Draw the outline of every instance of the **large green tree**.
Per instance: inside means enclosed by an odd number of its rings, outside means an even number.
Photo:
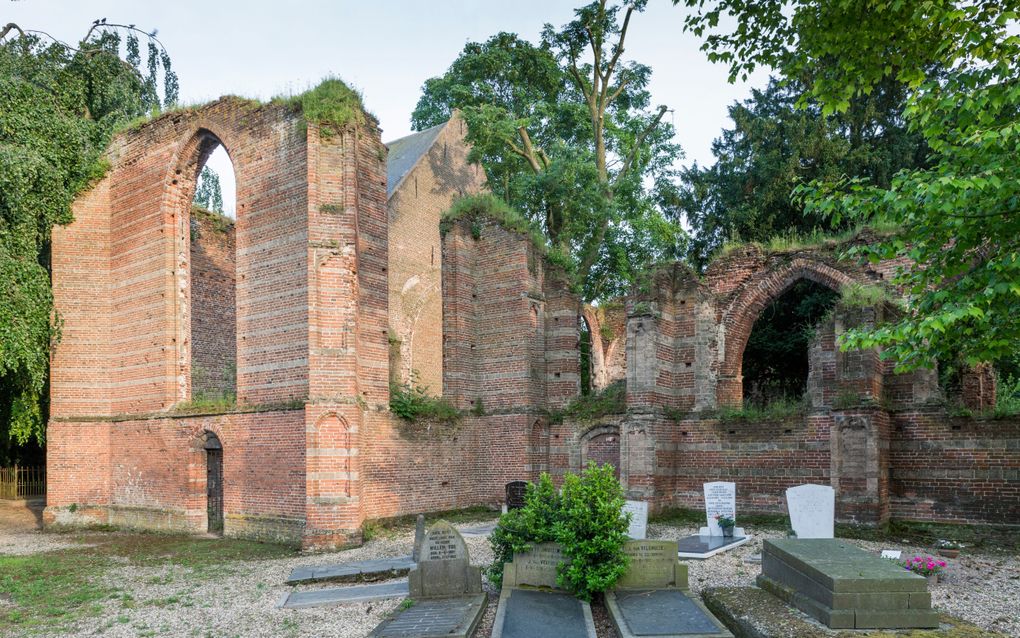
[[[103,153],[116,127],[177,98],[177,81],[165,51],[152,34],[141,33],[131,25],[107,25],[104,20],[95,22],[76,48],[56,41],[41,33],[10,24],[0,30],[0,464],[8,459],[11,442],[44,441],[45,393],[51,344],[59,337],[60,318],[54,313],[49,272],[49,250],[52,226],[72,222],[71,204],[77,195],[105,173]],[[163,99],[157,89],[159,79],[163,80]],[[141,43],[147,43],[147,56],[141,53]]]
[[[872,259],[908,258],[913,264],[895,277],[908,296],[907,310],[901,319],[869,330],[850,331],[842,340],[843,347],[879,347],[904,370],[961,354],[970,364],[1014,355],[1020,336],[1020,168],[1016,158],[1020,145],[1020,39],[1016,35],[1018,0],[929,0],[922,2],[871,0],[673,0],[688,7],[687,27],[705,38],[704,47],[710,58],[728,64],[733,79],[763,65],[778,70],[785,79],[804,83],[803,105],[816,100],[826,114],[846,111],[855,98],[873,93],[883,82],[898,81],[908,92],[904,116],[909,130],[922,136],[931,150],[928,167],[898,172],[887,188],[860,178],[821,182],[801,189],[809,213],[827,216],[834,222],[882,220],[901,225],[902,232],[877,245],[859,248],[857,254]],[[722,29],[724,15],[737,25],[732,29]],[[943,75],[931,73],[932,68],[946,69]]]
[[[552,247],[569,256],[586,299],[604,298],[624,292],[643,265],[665,256],[675,256],[683,246],[683,234],[663,212],[677,201],[674,162],[682,153],[673,140],[673,127],[663,119],[668,107],[652,108],[647,88],[651,69],[623,57],[632,19],[644,9],[645,2],[633,2],[624,7],[601,0],[576,9],[574,20],[557,29],[547,24],[537,45],[508,33],[499,33],[483,43],[469,43],[444,75],[427,81],[411,122],[418,131],[446,120],[455,108],[463,111],[474,156],[485,168],[490,188],[531,220],[545,234]]]
[[[690,260],[702,268],[726,240],[763,241],[780,234],[804,234],[831,226],[826,216],[806,211],[803,203],[792,198],[793,188],[816,179],[833,180],[846,176],[865,177],[886,188],[897,170],[922,166],[928,151],[921,136],[908,131],[902,115],[906,91],[899,83],[886,82],[871,94],[853,99],[847,112],[824,116],[817,104],[809,103],[798,109],[796,104],[804,88],[798,83],[783,83],[773,78],[765,90],[753,90],[750,99],[730,106],[729,115],[734,125],[713,142],[714,164],[705,168],[696,164],[683,171],[680,209],[692,231]]]

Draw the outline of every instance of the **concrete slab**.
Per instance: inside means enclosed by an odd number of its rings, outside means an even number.
[[[312,566],[304,566],[293,569],[286,583],[292,585],[326,582],[367,582],[390,579],[406,575],[415,564],[410,555],[402,557],[379,559],[345,563],[334,565]]]
[[[473,537],[488,536],[495,528],[497,523],[494,522],[482,524],[462,527],[458,527],[458,531],[465,537]]]
[[[732,634],[698,601],[689,597],[686,593],[675,589],[653,590],[622,590],[607,592],[605,596],[607,610],[621,638],[635,638],[643,636],[655,636],[659,638],[732,638]]]
[[[678,543],[678,557],[689,559],[705,559],[722,552],[730,550],[745,544],[750,541],[752,537],[741,534],[730,537],[706,535],[699,534],[680,539]]]
[[[411,607],[399,611],[381,623],[369,634],[369,638],[466,638],[474,632],[483,614],[486,604],[486,594],[478,594],[470,597],[447,598],[416,601]]]
[[[589,605],[566,593],[534,589],[504,588],[496,612],[491,638],[596,638],[594,623]]]
[[[348,603],[356,603],[395,598],[408,597],[408,584],[405,580],[391,583],[383,583],[337,588],[323,589],[290,593],[287,597],[278,603],[279,608],[296,609],[337,605]]]

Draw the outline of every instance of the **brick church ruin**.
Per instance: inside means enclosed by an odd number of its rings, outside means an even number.
[[[74,207],[75,221],[53,234],[53,288],[64,331],[52,359],[47,522],[109,524],[289,541],[315,548],[359,543],[364,520],[501,502],[506,482],[577,470],[590,460],[613,462],[630,497],[649,501],[653,509],[699,506],[703,481],[735,480],[741,511],[783,511],[784,489],[807,481],[836,487],[840,520],[879,524],[891,518],[979,523],[1020,521],[1020,420],[948,416],[933,373],[898,374],[874,352],[839,352],[835,338],[849,326],[880,321],[892,305],[839,305],[818,327],[810,348],[807,414],[775,422],[733,422],[719,417],[718,408],[741,404],[742,354],[753,324],[766,304],[803,278],[838,291],[854,284],[884,287],[894,264],[864,267],[838,259],[836,247],[770,253],[750,246],[719,259],[700,275],[681,265],[663,266],[632,297],[600,317],[617,328],[599,332],[596,385],[626,378],[626,410],[588,423],[555,415],[580,393],[579,299],[530,238],[481,215],[439,223],[455,198],[484,189],[482,170],[469,163],[460,118],[384,146],[372,118],[329,134],[290,105],[225,98],[205,106],[166,114],[117,136],[109,149],[111,169]],[[218,144],[227,150],[237,175],[236,223],[225,224],[191,209],[197,174]],[[406,382],[415,370],[420,381],[465,412],[457,426],[417,427],[389,413],[390,381]],[[965,399],[979,408],[995,400],[989,371],[978,368],[964,380]]]

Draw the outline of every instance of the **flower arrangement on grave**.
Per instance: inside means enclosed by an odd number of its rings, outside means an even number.
[[[941,539],[935,542],[935,546],[939,555],[949,558],[955,558],[959,555],[960,550],[964,548],[964,544],[951,540]]]
[[[916,574],[930,578],[938,576],[946,566],[946,562],[931,556],[916,556],[909,558],[904,562],[904,568]]]
[[[735,520],[733,518],[725,516],[721,514],[716,514],[714,518],[716,519],[717,523],[722,530],[724,536],[732,536],[735,524]]]

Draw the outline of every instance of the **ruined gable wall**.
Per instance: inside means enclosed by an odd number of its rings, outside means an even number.
[[[408,383],[413,372],[417,373],[418,381],[436,395],[441,394],[443,385],[442,336],[442,250],[439,228],[441,216],[459,196],[480,193],[484,188],[484,173],[479,165],[468,163],[467,158],[470,149],[465,140],[466,126],[462,118],[455,113],[444,127],[427,153],[405,177],[389,199],[389,286],[391,375],[396,382]]]

